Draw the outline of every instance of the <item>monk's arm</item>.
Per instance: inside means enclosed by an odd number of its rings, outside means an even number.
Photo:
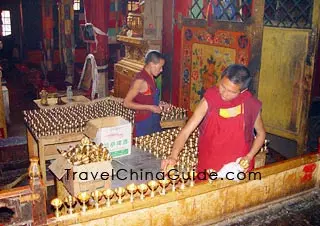
[[[249,153],[248,152],[247,156],[250,161],[258,152],[261,148],[264,143],[266,135],[266,134],[263,122],[261,117],[261,113],[259,113],[255,122],[254,127],[256,131],[256,139],[254,139],[252,146]]]
[[[172,151],[171,156],[173,159],[177,159],[180,151],[181,151],[186,141],[192,132],[193,132],[203,119],[208,109],[208,105],[206,100],[202,99],[190,119],[181,131],[177,137],[174,143]]]
[[[145,81],[140,79],[137,79],[130,88],[124,100],[124,105],[127,109],[128,108],[135,110],[146,110],[150,111],[155,112],[157,106],[151,105],[142,104],[136,103],[133,101],[135,97],[140,93],[138,92],[143,92],[145,84],[144,85]]]

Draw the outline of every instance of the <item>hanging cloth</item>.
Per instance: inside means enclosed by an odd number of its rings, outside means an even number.
[[[98,68],[93,54],[88,54],[85,60],[85,63],[83,68],[82,71],[79,83],[77,88],[80,89],[85,75],[87,64],[87,63],[90,59],[91,65],[92,85],[91,99],[94,99],[96,93],[98,93],[97,91],[98,83],[99,79],[98,81],[99,74],[98,73]]]

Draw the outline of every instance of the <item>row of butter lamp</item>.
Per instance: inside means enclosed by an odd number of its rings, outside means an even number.
[[[36,137],[57,135],[61,134],[83,132],[87,122],[92,119],[93,119],[111,116],[120,116],[130,122],[134,123],[134,111],[123,106],[123,99],[119,98],[110,97],[107,99],[93,102],[90,104],[82,104],[57,108],[32,110],[24,111],[24,120],[31,131]],[[169,108],[162,111],[161,116],[161,121],[170,120],[184,120],[188,117],[185,109],[169,105]]]

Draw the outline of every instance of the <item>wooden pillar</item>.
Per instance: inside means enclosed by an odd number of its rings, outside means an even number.
[[[42,32],[43,30],[42,39],[42,47],[43,61],[43,65],[47,71],[52,71],[53,69],[53,54],[54,50],[53,31],[53,23],[54,25],[53,16],[53,12],[52,7],[53,9],[53,4],[52,0],[43,0],[41,1],[42,17]]]
[[[99,93],[102,93],[102,95],[107,96],[108,94],[108,77],[107,68],[109,56],[108,53],[108,37],[104,35],[99,34],[98,33],[96,37],[98,42],[90,44],[90,53],[94,55],[98,68],[99,80],[97,89]],[[92,23],[94,27],[99,28],[103,33],[108,33],[108,28],[110,8],[110,0],[94,0],[96,1],[89,0],[84,0],[85,11],[86,23]]]
[[[67,74],[66,77],[66,81],[72,84],[73,84],[74,80],[74,54],[75,50],[74,31],[74,19],[73,0],[60,0],[59,11],[59,29],[60,33],[59,36],[60,44],[59,49],[61,49],[62,61],[61,63],[65,69]]]
[[[163,100],[168,102],[172,102],[173,91],[172,86],[172,79],[173,73],[172,75],[173,65],[174,44],[173,35],[173,24],[174,4],[174,0],[164,0],[163,3],[163,16],[163,27],[162,48],[162,52],[165,56],[166,60],[163,70],[162,83],[162,98]]]
[[[312,97],[320,96],[320,64],[320,41],[319,39],[318,45],[317,56],[315,60],[315,64],[314,75],[317,75],[315,76],[314,77],[312,91]]]
[[[181,43],[182,43],[181,39],[182,19],[183,17],[187,17],[189,14],[189,9],[191,6],[192,1],[190,0],[175,0],[174,5],[174,21],[175,21],[173,29],[174,35],[173,34],[174,42],[174,46],[173,61],[172,65],[174,65],[172,69],[172,90],[176,92],[177,90],[179,93],[179,95],[172,95],[172,104],[176,105],[180,105],[179,100],[179,98],[181,95],[180,77],[182,73],[181,56],[183,50],[182,47]]]
[[[1,85],[0,96],[0,138],[7,138],[8,134],[7,136],[7,129],[5,117],[5,111],[3,99],[2,86],[3,85]],[[2,83],[2,72],[0,69],[0,84],[3,84]]]

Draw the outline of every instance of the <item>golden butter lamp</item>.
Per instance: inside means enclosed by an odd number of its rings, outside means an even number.
[[[153,197],[155,196],[155,192],[157,189],[159,185],[160,184],[156,181],[152,180],[153,181],[149,181],[148,184],[149,188],[151,189],[151,193],[150,196]]]
[[[126,189],[127,189],[130,194],[130,202],[133,202],[134,200],[134,195],[137,191],[138,188],[137,187],[134,183],[127,185]]]
[[[141,184],[139,185],[138,186],[138,190],[140,194],[140,199],[143,200],[144,199],[144,195],[148,190],[148,186],[145,184]]]
[[[168,175],[169,173],[169,178],[171,182],[172,186],[172,191],[174,192],[176,189],[176,184],[178,183],[179,179],[179,175],[174,174],[177,172],[174,170],[170,171],[169,169]],[[171,169],[173,169],[172,167]]]
[[[75,205],[77,201],[76,198],[70,195],[66,197],[65,197],[64,201],[66,206],[68,207],[68,212],[69,214],[73,214],[74,208]]]
[[[93,192],[91,193],[93,194],[91,194],[94,200],[96,210],[97,209],[99,208],[99,202],[101,199],[103,195],[101,191],[97,190]]]
[[[165,195],[166,193],[166,188],[170,183],[170,181],[168,177],[164,177],[163,179],[158,181],[162,189],[161,188],[160,195]]]
[[[126,191],[123,187],[119,187],[115,189],[115,192],[118,197],[118,203],[121,204],[122,202],[122,197],[125,195]]]
[[[87,210],[86,202],[88,202],[90,198],[90,196],[87,192],[83,192],[79,194],[78,197],[77,197],[82,204],[82,212],[86,212]]]
[[[55,215],[57,218],[60,217],[60,212],[59,210],[63,203],[59,198],[56,198],[51,201],[51,205],[55,208]]]
[[[188,179],[188,175],[185,175],[187,174],[183,172],[179,175],[179,179],[181,182],[180,189],[183,190],[185,189],[185,184]]]
[[[107,201],[106,202],[106,206],[109,207],[110,207],[111,203],[111,201],[110,201],[114,195],[114,191],[110,189],[108,189],[104,191],[103,194],[105,197]]]
[[[187,172],[189,173],[190,181],[190,187],[193,187],[195,185],[195,181],[197,174],[197,172],[193,171],[189,171],[191,172]]]

